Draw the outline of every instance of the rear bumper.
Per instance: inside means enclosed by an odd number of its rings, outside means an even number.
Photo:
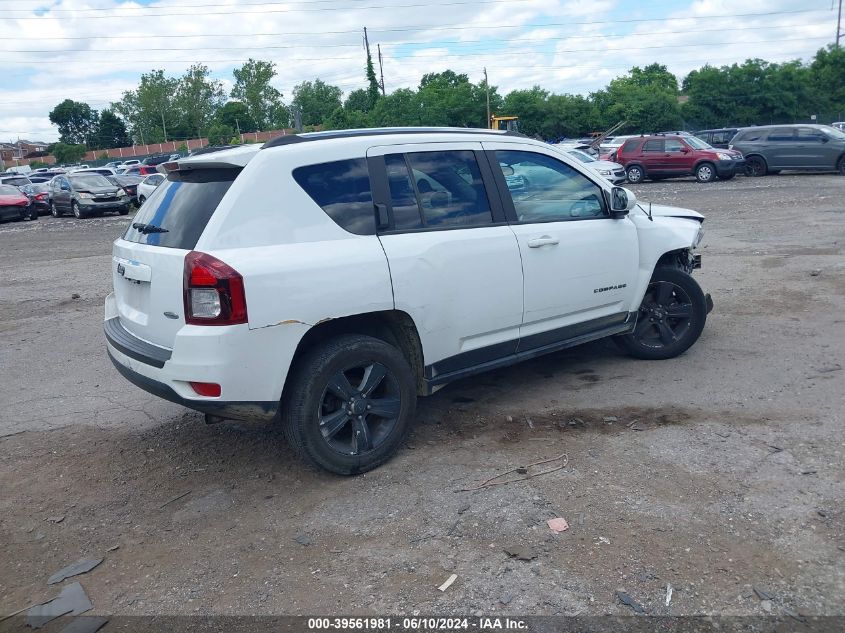
[[[213,400],[201,401],[185,399],[168,385],[157,381],[132,369],[116,359],[110,348],[109,357],[119,373],[132,383],[144,390],[161,398],[201,412],[227,419],[252,420],[270,421],[278,415],[280,405],[280,401],[260,402],[240,402]]]

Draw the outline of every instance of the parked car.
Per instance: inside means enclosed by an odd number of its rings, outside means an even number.
[[[36,211],[38,215],[47,215],[51,211],[50,192],[50,187],[48,182],[43,182],[24,185],[18,188],[29,198],[31,203]]]
[[[835,122],[831,124],[831,126],[842,131],[845,131],[845,122]]]
[[[5,220],[33,220],[38,218],[37,211],[27,195],[16,186],[7,184],[0,184],[0,221]]]
[[[141,164],[141,161],[138,159],[127,159],[119,164],[116,169],[116,171],[122,169],[126,169],[132,166]]]
[[[730,142],[738,130],[738,128],[721,128],[717,129],[703,130],[695,132],[695,136],[699,138],[715,148],[729,149]]]
[[[613,184],[619,185],[625,182],[627,178],[625,168],[620,164],[614,162],[597,159],[582,150],[572,149],[567,152],[592,169]]]
[[[48,182],[57,175],[65,173],[65,169],[39,169],[28,176],[31,183],[43,183]]]
[[[156,188],[159,185],[165,180],[165,176],[160,173],[155,173],[147,176],[137,187],[137,196],[139,205],[144,203],[144,202],[152,193]]]
[[[761,126],[741,129],[731,141],[731,147],[745,154],[747,167],[746,172],[748,176],[763,176],[767,174],[776,174],[783,170],[837,171],[845,176],[845,132],[831,126],[821,125],[800,124],[790,125]]]
[[[694,175],[699,182],[704,183],[712,182],[717,179],[730,180],[746,166],[742,154],[737,151],[716,149],[694,136],[661,135],[650,135],[628,139],[616,152],[617,162],[625,166],[627,176],[629,183],[639,183],[645,179],[658,180],[665,178]]]
[[[114,169],[106,167],[96,167],[94,168],[88,168],[76,170],[72,173],[77,174],[94,173],[106,176],[116,175],[116,171]]]
[[[157,170],[155,166],[151,166],[143,165],[138,164],[119,170],[119,174],[124,175],[146,175],[150,174],[157,173]]]
[[[690,274],[700,261],[695,249],[701,238],[702,216],[694,211],[652,205],[648,214],[629,191],[613,186],[575,158],[541,142],[490,131],[419,128],[335,131],[283,136],[266,143],[180,159],[113,246],[113,292],[106,297],[104,327],[108,353],[120,374],[151,393],[206,413],[210,422],[225,419],[281,420],[290,444],[299,455],[337,474],[363,473],[386,461],[401,445],[413,419],[416,399],[460,378],[603,337],[615,336],[624,350],[639,358],[657,359],[677,357],[698,339],[712,303]],[[537,183],[510,191],[506,178],[518,168],[549,172]]]
[[[104,167],[112,169],[116,171],[117,168],[121,165],[121,161],[111,161],[113,162],[105,163]]]
[[[157,154],[159,155],[148,156],[142,160],[142,164],[150,166],[155,166],[167,162],[171,159],[169,154]]]
[[[130,198],[122,188],[110,182],[106,177],[99,174],[70,174],[56,176],[51,182],[51,213],[55,218],[69,212],[79,219],[109,211],[117,212],[121,215],[125,215],[129,212]]]
[[[143,177],[135,175],[116,175],[105,177],[112,183],[124,189],[133,204],[139,204],[137,193],[138,184],[143,180]]]
[[[0,174],[0,185],[9,185],[17,187],[33,183],[27,176],[16,173],[5,172],[5,173]]]
[[[624,136],[609,137],[603,140],[599,146],[599,158],[602,160],[616,161],[615,152],[629,139],[638,137],[641,135],[622,135]]]

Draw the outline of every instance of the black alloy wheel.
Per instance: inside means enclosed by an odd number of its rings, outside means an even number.
[[[615,338],[625,351],[638,358],[654,360],[672,358],[682,353],[695,343],[703,330],[708,308],[704,294],[697,282],[687,273],[678,269],[661,267],[655,270],[637,314],[637,322],[633,332]]]
[[[752,156],[746,158],[746,163],[745,170],[747,176],[756,177],[761,177],[767,175],[768,171],[766,162],[761,156]]]

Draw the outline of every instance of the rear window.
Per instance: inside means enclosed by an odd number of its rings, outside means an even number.
[[[27,177],[21,176],[19,177],[4,177],[2,181],[4,185],[5,184],[9,185],[20,186],[32,183]]]
[[[132,242],[188,250],[192,250],[220,202],[240,172],[240,168],[221,168],[217,169],[200,169],[181,172],[171,172],[166,181],[162,182],[140,208],[125,234],[124,239]],[[152,226],[167,230],[165,232],[143,232],[143,226]]]
[[[362,235],[371,235],[375,233],[375,214],[366,159],[360,158],[318,164],[300,167],[293,171],[293,177],[297,183],[323,210],[335,223],[351,233]]]

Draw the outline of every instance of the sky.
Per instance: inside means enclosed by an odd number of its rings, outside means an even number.
[[[680,79],[703,64],[722,66],[756,57],[772,62],[808,59],[835,39],[837,2],[829,0],[545,0],[214,0],[0,0],[0,60],[0,141],[31,140],[56,141],[59,134],[47,116],[54,106],[66,98],[82,101],[101,111],[137,85],[141,74],[157,68],[178,77],[194,62],[203,62],[230,90],[233,70],[250,57],[275,62],[278,74],[273,83],[289,102],[294,85],[317,78],[340,87],[346,93],[365,86],[363,28],[367,27],[373,56],[380,44],[386,90],[417,86],[422,74],[451,69],[481,83],[485,66],[491,83],[501,94],[538,85],[554,93],[589,94],[636,65],[663,64]]]

